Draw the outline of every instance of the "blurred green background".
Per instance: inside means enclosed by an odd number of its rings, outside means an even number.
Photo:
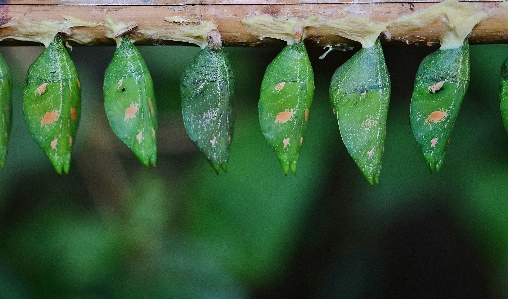
[[[410,46],[385,46],[384,50],[392,81],[392,93],[380,185],[370,186],[347,153],[329,103],[328,88],[333,71],[355,52],[332,51],[324,60],[317,59],[325,50],[318,48],[308,49],[316,76],[316,91],[308,128],[296,175],[284,176],[276,156],[264,139],[258,125],[257,104],[264,69],[281,50],[281,46],[227,48],[236,78],[236,122],[227,174],[216,175],[213,169],[186,136],[180,111],[179,76],[199,49],[188,46],[140,46],[154,80],[159,111],[159,153],[157,167],[146,170],[113,134],[104,113],[102,91],[104,72],[113,55],[114,47],[74,47],[71,52],[82,81],[83,110],[69,175],[60,177],[28,133],[23,121],[21,90],[28,67],[42,51],[43,47],[4,47],[0,50],[11,69],[14,85],[14,121],[6,167],[0,171],[0,298],[508,298],[508,134],[503,127],[499,110],[499,76],[501,63],[508,55],[508,45],[475,45],[471,47],[471,84],[453,131],[441,173],[430,174],[409,126],[409,106],[415,73],[422,58],[437,48]]]

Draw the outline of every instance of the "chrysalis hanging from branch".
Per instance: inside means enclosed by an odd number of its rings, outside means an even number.
[[[61,35],[56,35],[53,40],[29,68],[26,80],[23,89],[23,108],[25,120],[29,131],[37,143],[45,152],[58,174],[69,171],[71,159],[71,154],[80,118],[81,104],[81,88],[76,69],[62,41]]]
[[[303,39],[303,30],[301,29],[294,35],[295,43],[286,46],[268,66],[262,82],[258,106],[261,129],[266,139],[275,151],[285,174],[291,170],[295,175],[300,152],[303,142],[314,93],[314,76],[312,68]]]
[[[8,66],[2,56],[0,54],[0,167],[4,167],[7,155],[8,149],[8,145],[11,128],[12,110],[12,83]]]
[[[147,66],[142,56],[129,38],[123,35],[136,27],[134,23],[114,33],[114,37],[120,37],[119,43],[112,60],[106,69],[103,89],[104,93],[104,105],[109,122],[115,134],[126,146],[130,148],[133,152],[145,166],[155,165],[157,156],[157,118],[153,82]]]
[[[185,127],[190,138],[193,142],[205,155],[218,174],[221,168],[226,172],[230,149],[230,145],[233,132],[234,114],[233,110],[234,92],[234,81],[232,69],[228,58],[222,47],[221,37],[218,30],[214,29],[208,33],[208,45],[198,53],[191,63],[187,66],[182,75],[180,87],[181,93],[183,118]]]
[[[469,43],[465,40],[461,47],[449,49],[440,49],[425,57],[421,63],[415,78],[415,84],[411,102],[410,121],[414,136],[421,148],[425,160],[431,171],[439,171],[444,161],[445,149],[449,141],[452,128],[469,85]]]
[[[370,184],[378,183],[381,169],[381,161],[384,148],[384,143],[386,132],[386,121],[391,91],[389,75],[380,43],[378,39],[373,46],[361,49],[346,62],[336,70],[331,80],[330,93],[331,102],[337,117],[342,139],[349,153],[360,169],[363,174]]]

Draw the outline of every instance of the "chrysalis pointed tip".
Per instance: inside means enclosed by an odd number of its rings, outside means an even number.
[[[217,175],[219,175],[221,171],[221,169],[225,172],[223,173],[227,173],[227,163],[218,164],[210,163],[213,168],[215,171]]]
[[[154,167],[156,166],[156,157],[154,156],[152,157],[148,157],[150,158],[144,159],[140,158],[141,163],[147,168]]]
[[[442,167],[443,161],[442,159],[435,159],[434,157],[430,156],[429,157],[425,156],[425,160],[426,160],[428,166],[431,173],[435,172],[438,173]]]
[[[379,183],[379,175],[373,175],[375,176],[367,177],[366,178],[367,180],[371,186],[372,186]]]
[[[431,173],[433,172],[438,173],[440,171],[442,164],[443,163],[428,163],[429,168]]]
[[[283,169],[284,174],[287,176],[289,172],[289,163],[281,162],[281,165]]]
[[[295,160],[293,163],[291,163],[290,167],[293,174],[296,175],[297,163]]]
[[[69,166],[58,165],[54,165],[54,168],[58,175],[66,174],[67,175],[69,171]]]
[[[220,173],[220,166],[217,164],[211,164],[217,175],[221,174]]]
[[[64,174],[68,174],[70,168],[71,160],[71,155],[69,154],[63,155],[63,156],[51,154],[47,153],[48,157],[56,172],[60,175]]]

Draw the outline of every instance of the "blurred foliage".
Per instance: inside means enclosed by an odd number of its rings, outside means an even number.
[[[58,176],[30,136],[24,124],[21,106],[21,89],[28,67],[41,51],[41,47],[3,47],[1,51],[12,71],[14,86],[14,123],[6,166],[0,173],[0,298],[438,298],[508,298],[508,208],[508,135],[502,125],[499,109],[499,75],[501,62],[508,56],[507,45],[471,46],[471,85],[454,128],[441,173],[430,174],[409,126],[409,106],[415,73],[422,58],[435,49],[413,46],[388,46],[384,48],[392,83],[392,93],[380,185],[370,186],[344,148],[328,97],[329,82],[335,69],[355,52],[334,51],[323,60],[317,59],[325,50],[312,48],[309,52],[316,76],[316,93],[296,175],[284,176],[275,154],[263,138],[258,122],[257,103],[264,69],[283,47],[227,48],[237,81],[236,120],[228,172],[218,176],[186,136],[180,111],[179,80],[182,71],[198,51],[196,47],[172,46],[139,47],[153,76],[159,110],[160,141],[157,167],[147,169],[116,139],[108,125],[103,106],[102,89],[103,74],[113,54],[113,47],[74,47],[71,54],[80,75],[83,88],[83,113],[69,176]]]

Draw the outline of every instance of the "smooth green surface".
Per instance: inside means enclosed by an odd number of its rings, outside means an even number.
[[[452,129],[459,112],[461,104],[468,89],[470,77],[469,47],[467,39],[462,47],[454,49],[438,50],[426,57],[422,62],[416,75],[414,89],[411,104],[410,120],[413,133],[417,142],[420,146],[425,160],[430,170],[438,172],[444,163],[445,149],[449,142]]]
[[[314,94],[314,75],[304,42],[286,46],[268,66],[262,81],[258,107],[261,130],[268,142],[275,151],[285,174],[291,170],[295,175],[300,152],[304,138],[311,106]]]
[[[46,154],[58,174],[69,172],[73,144],[75,140],[81,113],[81,88],[76,69],[67,51],[64,46],[61,38],[57,35],[54,40],[30,66],[23,89],[23,109],[26,123],[28,130],[39,146]]]
[[[0,54],[0,167],[4,167],[7,158],[8,146],[9,138],[11,130],[12,114],[12,82],[9,69],[7,64],[2,56]]]
[[[351,156],[358,166],[363,174],[370,184],[378,183],[381,170],[381,161],[383,153],[386,133],[386,124],[391,91],[390,86],[390,79],[381,45],[379,39],[372,47],[359,50],[354,56],[335,71],[330,84],[330,97],[333,108],[336,114],[343,142]]]
[[[222,169],[227,172],[227,164],[229,157],[231,140],[233,135],[234,113],[233,105],[235,92],[235,87],[232,69],[227,55],[223,49],[213,50],[207,46],[198,53],[191,63],[187,66],[182,75],[180,84],[183,116],[185,126],[190,138],[194,143],[206,156],[217,173]]]
[[[155,165],[157,157],[157,127],[156,104],[152,79],[145,62],[138,50],[128,38],[124,37],[116,50],[111,62],[106,70],[104,82],[104,104],[107,117],[114,132],[123,143],[128,146],[145,166]]]

